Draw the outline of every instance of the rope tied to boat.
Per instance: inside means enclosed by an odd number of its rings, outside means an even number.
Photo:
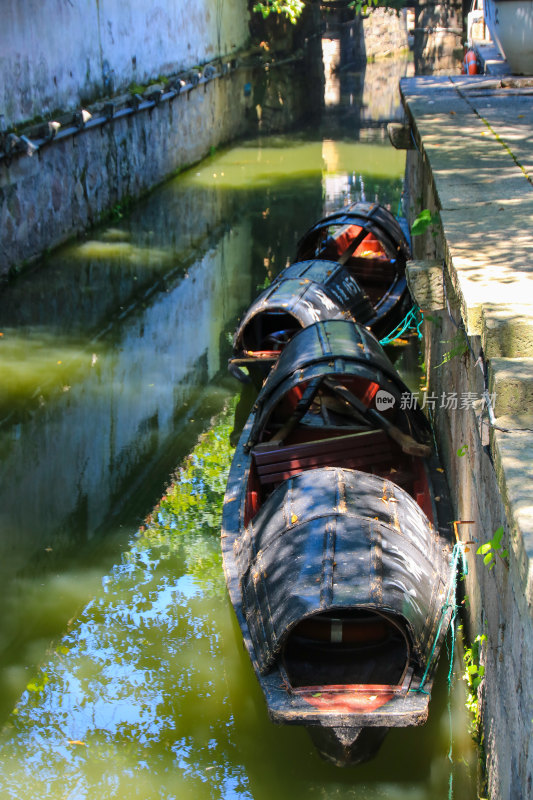
[[[401,336],[407,329],[416,329],[418,339],[422,339],[422,334],[420,329],[423,321],[423,313],[419,307],[414,305],[409,311],[401,322],[386,336],[379,340],[380,344],[384,346],[390,343]]]
[[[457,600],[457,586],[458,582],[459,564],[461,564],[461,578],[468,574],[468,566],[465,551],[465,546],[463,542],[457,541],[453,549],[450,567],[450,575],[449,586],[445,601],[441,610],[441,616],[428,661],[425,670],[418,688],[410,690],[416,692],[429,693],[423,688],[433,663],[435,651],[440,638],[441,631],[449,609],[453,609],[450,620],[451,643],[450,652],[450,665],[448,675],[448,685],[451,686],[456,635],[455,626],[458,609]]]

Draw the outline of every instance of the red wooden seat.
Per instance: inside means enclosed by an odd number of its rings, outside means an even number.
[[[389,477],[396,483],[404,483],[408,478],[408,474],[394,468],[394,464],[398,462],[398,448],[382,429],[327,438],[302,443],[283,446],[277,445],[270,446],[263,444],[252,451],[258,478],[262,487],[278,483],[304,470],[326,466],[338,466],[375,473]]]

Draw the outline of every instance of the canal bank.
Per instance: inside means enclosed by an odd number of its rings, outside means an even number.
[[[465,605],[470,641],[482,636],[480,662],[486,672],[478,690],[482,751],[485,755],[490,798],[530,798],[533,779],[533,666],[530,655],[533,644],[533,503],[531,497],[533,470],[533,280],[531,231],[533,218],[533,163],[531,81],[527,79],[491,79],[447,76],[407,79],[400,84],[413,147],[408,151],[406,177],[410,222],[425,210],[429,226],[423,235],[414,238],[414,261],[410,269],[411,288],[425,315],[425,358],[428,380],[424,403],[431,413],[454,503],[458,534],[466,552]]]
[[[127,94],[79,113],[76,119],[62,126],[53,137],[43,138],[40,128],[32,138],[5,139],[4,148],[13,143],[14,151],[0,153],[0,218],[2,225],[0,244],[0,279],[15,271],[112,214],[119,218],[130,204],[180,170],[199,161],[216,148],[247,133],[256,133],[260,125],[257,109],[262,109],[267,129],[281,129],[307,112],[310,95],[307,81],[306,58],[300,57],[281,73],[273,67],[252,61],[239,67],[234,59],[148,88],[143,95]],[[315,85],[319,97],[322,85],[319,80]]]

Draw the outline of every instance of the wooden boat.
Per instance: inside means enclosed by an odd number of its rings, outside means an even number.
[[[346,266],[373,305],[374,315],[364,323],[379,337],[386,335],[401,321],[411,304],[405,273],[406,262],[410,257],[409,243],[398,221],[388,210],[378,203],[358,202],[326,216],[314,224],[300,240],[295,261],[320,258],[338,261]]]
[[[301,238],[295,263],[283,270],[252,304],[238,325],[233,342],[233,355],[229,362],[230,371],[241,380],[247,380],[241,369],[245,366],[259,388],[282,349],[297,331],[319,320],[332,319],[351,319],[367,326],[379,336],[389,333],[401,320],[411,304],[405,276],[405,266],[409,253],[408,243],[397,220],[382,206],[376,203],[357,203],[319,221]]]
[[[235,376],[242,380],[241,367],[245,366],[259,388],[283,348],[297,331],[320,320],[331,319],[351,319],[366,323],[373,315],[372,305],[354,278],[344,266],[332,261],[312,259],[289,266],[254,301],[242,319],[234,335],[233,346],[234,356],[230,359],[229,368]]]
[[[389,728],[423,723],[427,717],[433,670],[451,612],[446,605],[449,547],[446,533],[437,527],[435,504],[428,466],[429,425],[420,409],[404,401],[411,396],[374,336],[363,327],[345,320],[318,322],[297,333],[281,354],[264,385],[238,443],[229,475],[223,510],[222,551],[227,586],[251,661],[265,696],[270,716],[274,722],[305,725],[322,755],[337,764],[357,763],[372,756]]]

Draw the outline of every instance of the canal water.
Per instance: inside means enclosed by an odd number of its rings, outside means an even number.
[[[245,141],[213,156],[170,182],[127,213],[117,207],[116,218],[82,241],[63,248],[10,284],[0,295],[0,599],[3,611],[0,632],[0,797],[49,800],[272,798],[426,800],[475,799],[475,756],[469,735],[457,649],[449,688],[447,654],[442,659],[426,726],[390,732],[376,759],[356,768],[338,769],[320,760],[304,730],[270,724],[225,591],[219,544],[221,510],[240,387],[225,369],[236,320],[261,287],[293,258],[298,238],[317,217],[351,199],[378,200],[396,212],[401,202],[405,155],[391,149],[379,120],[365,104],[365,127],[354,126],[352,85],[348,85],[346,102],[305,130]],[[412,378],[413,358],[407,354],[396,362]]]

